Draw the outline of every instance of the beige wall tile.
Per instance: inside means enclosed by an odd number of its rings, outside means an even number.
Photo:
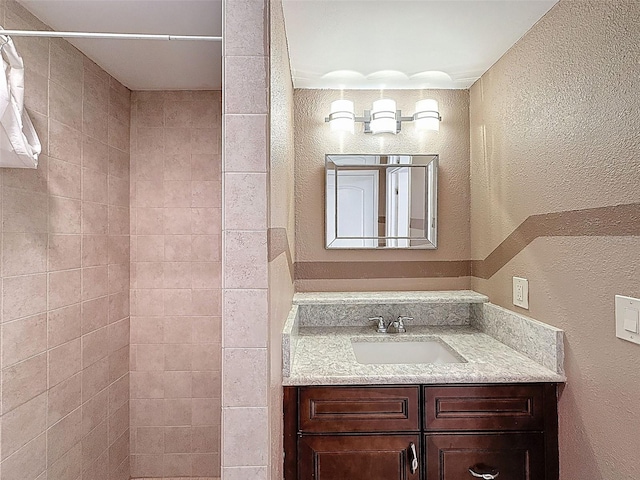
[[[48,322],[47,326],[48,332],[48,347],[52,348],[79,337],[81,334],[82,323],[81,306],[77,304],[48,312]]]
[[[107,421],[108,411],[108,392],[103,390],[86,401],[82,406],[82,428],[83,436],[87,435],[101,423]]]
[[[244,0],[242,1],[229,2],[225,11],[225,26],[226,30],[225,37],[225,55],[233,56],[268,55],[267,36],[265,29],[265,0]]]
[[[164,454],[164,427],[139,427],[135,429],[135,447],[131,449],[134,453],[143,454]]]
[[[106,326],[109,321],[109,301],[108,297],[104,296],[92,300],[86,301],[82,303],[82,333],[85,334],[90,332],[98,328]]]
[[[104,174],[108,174],[109,156],[109,146],[105,143],[99,141],[91,137],[85,135],[79,143],[82,147],[82,167],[90,169]]]
[[[192,472],[192,456],[189,454],[164,454],[164,466],[163,471],[165,476],[190,476]]]
[[[101,359],[106,357],[109,353],[106,348],[104,348],[108,340],[108,327],[103,327],[82,336],[81,343],[82,341],[82,364],[84,368],[89,366]]]
[[[81,268],[81,256],[82,250],[81,246],[82,240],[80,235],[49,235],[48,254],[48,264],[49,270],[61,270]]]
[[[47,356],[45,352],[22,362],[6,368],[2,369],[2,387],[1,391],[2,405],[2,413],[3,415],[26,402],[45,391],[47,387]]]
[[[50,197],[49,202],[49,232],[53,233],[76,234],[81,233],[81,228],[82,210],[83,210],[81,202],[77,200],[58,197]],[[87,220],[92,219],[94,222],[91,226],[95,231],[88,231],[85,233],[104,233],[98,224],[94,223],[96,222],[95,216],[87,216]]]
[[[47,234],[38,233],[4,233],[2,241],[2,271],[4,276],[22,275],[45,272],[47,267]]]
[[[104,389],[109,386],[109,357],[100,360],[82,370],[82,388],[83,402],[94,396]]]
[[[108,209],[107,205],[100,204],[89,202],[85,202],[82,206],[82,234],[99,234],[103,235],[108,233]]]
[[[52,349],[48,353],[49,386],[52,387],[82,370],[82,346],[81,339],[78,338]]]
[[[265,467],[227,467],[223,468],[225,480],[268,480],[268,469]]]
[[[180,153],[173,155],[164,155],[164,181],[188,180],[192,179],[192,162],[190,153]],[[201,178],[197,176],[198,171],[195,171],[196,174],[193,178]]]
[[[266,348],[246,349],[225,348],[223,363],[223,382],[225,386],[223,394],[223,407],[267,407],[268,364]]]
[[[225,172],[267,172],[267,138],[268,124],[267,115],[225,115],[226,134],[225,139]]]
[[[164,427],[164,453],[191,453],[192,430],[190,426],[179,427]]]
[[[108,447],[107,425],[106,421],[103,421],[90,432],[82,440],[82,462],[83,470],[85,470],[98,459],[98,458]]]
[[[2,211],[3,227],[3,232],[34,232],[47,233],[47,195],[5,187],[2,193],[2,199],[3,207]]]
[[[225,77],[225,114],[264,114],[268,113],[267,104],[267,88],[268,70],[266,57],[249,56],[247,57],[228,57],[224,58],[226,72]]]
[[[80,407],[47,430],[47,461],[48,465],[55,463],[65,453],[81,440],[82,436],[82,420],[81,409]]]
[[[226,231],[226,261],[225,284],[225,288],[266,288],[268,283],[267,272],[266,231],[262,232],[242,232]]]
[[[268,413],[267,408],[224,408],[223,431],[224,441],[223,450],[223,463],[224,467],[233,466],[250,466],[254,463],[258,466],[267,464],[269,446]],[[251,452],[250,456],[245,455],[247,451]]]
[[[78,373],[48,390],[47,423],[50,426],[56,423],[81,405],[81,391],[82,381],[81,374]]]
[[[231,330],[227,329],[225,333],[224,342],[225,348],[242,347],[259,347],[266,348],[268,339],[267,330],[267,325],[262,318],[268,306],[267,289],[254,289],[252,290],[227,290],[224,297],[226,321],[235,327]]]
[[[108,286],[108,267],[104,266],[85,268],[82,271],[82,300],[84,301],[107,295],[109,293]]]
[[[109,140],[108,133],[108,118],[106,115],[104,110],[90,104],[85,104],[83,108],[82,130],[83,134],[87,135],[96,139],[107,144]]]
[[[7,458],[43,432],[46,427],[47,405],[47,394],[43,393],[2,416],[1,423],[1,444],[2,460]]]
[[[231,230],[265,230],[267,226],[267,175],[260,173],[241,174],[225,173],[225,228]]]
[[[56,120],[51,119],[49,131],[49,157],[56,158],[72,163],[77,164],[81,163],[83,148],[82,135],[80,130],[69,126]],[[86,153],[87,157],[94,151],[89,148]]]
[[[46,469],[47,452],[46,443],[46,436],[43,434],[30,442],[13,455],[5,460],[2,464],[2,474],[4,478],[27,479],[34,479]]]
[[[108,193],[107,174],[88,168],[82,168],[82,200],[98,203],[107,204],[108,202]]]
[[[46,351],[47,347],[47,315],[43,313],[35,316],[4,323],[1,327],[2,334],[1,349],[2,366],[5,368],[19,362],[23,361],[32,356]]]
[[[52,479],[61,480],[65,480],[78,479],[82,472],[81,449],[81,444],[79,443],[67,452],[52,465],[48,468],[48,476],[46,480]]]
[[[79,165],[62,160],[51,158],[48,163],[49,172],[48,177],[49,193],[52,195],[77,199],[81,199],[81,169]]]
[[[82,235],[82,267],[89,267],[102,265],[106,265],[108,261],[107,253],[110,239],[107,235]]]
[[[165,399],[163,404],[164,412],[163,421],[165,426],[184,426],[189,427],[192,423],[194,421],[192,415],[192,405],[195,399],[187,398],[175,398],[171,399]]]
[[[84,276],[84,272],[79,269],[49,273],[49,307],[55,309],[67,306],[75,303],[79,303],[81,299],[81,276]]]
[[[130,403],[131,407],[131,413],[132,427],[143,426],[163,426],[164,422],[163,418],[163,399],[134,399],[133,396]]]
[[[79,131],[82,127],[82,98],[67,88],[54,82],[50,82],[49,87],[49,113],[51,118]]]

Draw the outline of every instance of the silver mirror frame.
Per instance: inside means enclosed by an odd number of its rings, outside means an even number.
[[[332,249],[384,250],[393,249],[437,249],[437,208],[438,164],[439,156],[435,154],[408,155],[400,154],[374,155],[350,154],[325,154],[325,187],[324,191],[325,199],[325,249]],[[371,172],[372,170],[385,171],[389,168],[397,168],[399,164],[405,167],[425,169],[425,184],[424,188],[425,216],[421,236],[381,236],[377,235],[356,237],[338,237],[335,233],[338,229],[338,221],[337,208],[338,200],[336,182],[332,182],[331,177],[335,178],[339,171],[349,171],[357,174],[358,170]],[[409,156],[424,162],[420,164],[373,163],[362,163],[368,159],[386,159],[393,156]]]

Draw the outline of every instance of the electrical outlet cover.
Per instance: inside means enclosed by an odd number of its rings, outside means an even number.
[[[529,309],[528,294],[528,280],[524,278],[518,277],[513,277],[513,303],[514,305],[525,309]]]

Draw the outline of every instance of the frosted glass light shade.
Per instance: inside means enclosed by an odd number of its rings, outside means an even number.
[[[396,101],[389,99],[381,99],[373,102],[371,113],[370,129],[372,134],[384,133],[388,133],[397,134],[396,106]]]
[[[340,131],[354,133],[355,118],[354,107],[354,103],[349,100],[337,100],[331,103],[331,111],[329,117],[329,122],[331,131]]]
[[[426,130],[439,131],[440,116],[438,109],[438,103],[436,100],[428,99],[417,101],[415,110],[414,119],[416,129],[421,130]]]

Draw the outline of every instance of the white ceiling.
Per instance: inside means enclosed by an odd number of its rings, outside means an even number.
[[[222,32],[222,0],[18,0],[34,15],[57,31],[70,31],[221,36]],[[221,89],[221,42],[189,41],[165,41],[70,39],[70,42],[130,89],[141,90]]]
[[[464,89],[469,87],[545,14],[559,0],[283,0],[286,29],[295,88],[350,88],[369,89],[392,88],[431,88]]]

